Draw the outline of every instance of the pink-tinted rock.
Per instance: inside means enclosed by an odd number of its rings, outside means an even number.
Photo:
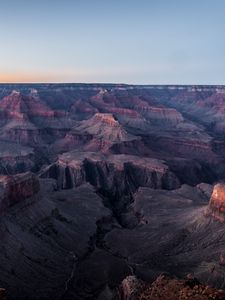
[[[5,111],[8,115],[10,117],[16,118],[19,119],[23,118],[24,114],[26,115],[27,114],[35,116],[52,117],[54,116],[54,111],[50,109],[47,105],[40,101],[39,97],[37,96],[33,96],[32,94],[27,96],[22,95],[19,91],[14,90],[10,95],[3,98],[1,102],[0,103],[0,109]]]
[[[223,183],[219,183],[214,186],[213,192],[210,199],[208,210],[210,215],[211,215],[215,218],[223,222],[225,221],[225,184]]]
[[[98,112],[98,109],[92,106],[91,104],[84,100],[80,99],[81,100],[76,101],[71,107],[70,111],[73,113],[78,114],[94,114]]]

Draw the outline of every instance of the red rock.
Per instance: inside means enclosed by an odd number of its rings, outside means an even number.
[[[80,99],[81,100],[76,101],[71,107],[70,111],[74,113],[86,113],[91,114],[89,113],[93,114],[98,112],[98,109],[92,106],[91,104],[84,100]]]
[[[26,145],[39,146],[44,144],[53,138],[58,138],[58,136],[62,137],[69,126],[71,127],[71,122],[66,113],[62,111],[55,111],[48,107],[40,98],[36,90],[32,90],[30,94],[23,94],[20,92],[14,90],[10,95],[3,98],[0,102],[0,109],[2,116],[2,129],[0,134],[0,138],[7,141],[11,141]]]
[[[76,131],[77,130],[81,132],[86,132],[93,135],[98,138],[101,138],[112,143],[118,141],[123,141],[127,140],[136,139],[136,137],[129,135],[116,119],[115,119],[113,115],[108,113],[96,113],[91,119],[83,121],[76,127]]]
[[[84,151],[100,151],[106,153],[113,144],[118,143],[125,141],[130,141],[138,139],[138,138],[126,132],[122,125],[116,120],[112,114],[108,113],[96,113],[94,116],[87,120],[82,121],[77,123],[69,133],[61,140],[56,143],[57,149],[68,151],[74,149],[74,147]]]
[[[15,117],[19,119],[24,118],[26,118],[26,114],[33,116],[37,116],[52,117],[54,116],[54,112],[36,96],[34,97],[32,94],[27,96],[22,95],[20,92],[14,90],[9,96],[4,97],[0,103],[0,109],[4,111],[8,114],[9,117]]]
[[[138,118],[140,118],[140,114],[136,111],[131,109],[123,108],[115,108],[113,107],[109,109],[109,112],[113,114],[118,115],[126,116],[133,119]]]
[[[176,124],[183,121],[184,120],[182,115],[176,110],[172,108],[152,106],[147,105],[143,106],[139,105],[135,107],[138,109],[139,113],[140,112],[146,117],[153,121],[158,121],[166,123],[172,123]]]

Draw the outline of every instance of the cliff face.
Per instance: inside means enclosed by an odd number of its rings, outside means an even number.
[[[66,134],[65,138],[55,143],[55,147],[60,151],[67,151],[71,150],[75,148],[85,151],[92,151],[94,152],[99,151],[104,153],[109,152],[110,147],[116,143],[120,143],[124,141],[128,141],[137,140],[138,138],[130,134],[128,134],[121,124],[117,121],[111,113],[96,113],[94,116],[86,120],[81,121],[76,124],[69,133]]]
[[[83,100],[80,99],[74,103],[71,107],[70,109],[70,113],[75,116],[76,119],[90,118],[92,116],[99,111],[98,110],[98,109],[93,106],[89,103]]]
[[[166,97],[165,104],[169,104],[171,107],[175,108],[184,113],[192,116],[195,120],[199,120],[204,124],[211,130],[217,132],[221,134],[225,127],[224,117],[225,111],[225,100],[224,87],[215,87],[211,89],[206,87],[204,88],[199,88],[193,89],[187,88],[174,93],[171,97]]]
[[[29,172],[21,174],[20,174],[13,176],[5,176],[1,175],[0,178],[0,191],[1,195],[0,202],[0,211],[3,211],[13,205],[26,199],[27,198],[32,196],[38,192],[40,188],[39,181],[37,177],[33,174]]]
[[[100,189],[107,191],[113,195],[130,194],[140,186],[146,186],[154,188],[162,188],[171,189],[179,186],[179,181],[163,162],[159,160],[147,158],[141,158],[129,155],[103,155],[92,153],[70,152],[61,156],[56,164],[53,165],[44,170],[41,176],[44,177],[48,177],[56,179],[60,188],[70,188],[88,182]]]
[[[28,94],[21,93],[20,91],[15,90],[9,95],[4,97],[0,102],[0,112],[2,116],[1,121],[3,126],[0,132],[0,139],[2,139],[26,145],[36,146],[45,144],[46,140],[46,137],[49,138],[48,131],[51,130],[51,135],[57,138],[58,131],[64,132],[65,128],[68,129],[68,126],[71,126],[71,122],[65,112],[61,111],[54,111],[40,99],[37,90],[33,90]]]
[[[53,117],[54,115],[54,111],[49,108],[46,104],[40,101],[37,91],[34,92],[34,90],[28,95],[23,95],[20,91],[14,90],[13,90],[11,94],[5,97],[4,97],[0,103],[0,107],[1,111],[5,111],[7,116],[12,118],[16,117],[19,119],[26,118],[28,114],[28,116],[34,116]]]
[[[138,105],[134,107],[145,117],[153,122],[157,124],[157,123],[161,125],[172,124],[176,125],[177,124],[183,121],[184,119],[181,113],[180,113],[175,109],[163,107],[164,106],[158,107],[156,105],[156,107],[148,105],[149,104],[145,105],[138,104]]]

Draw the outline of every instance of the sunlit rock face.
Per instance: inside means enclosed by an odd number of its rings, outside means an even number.
[[[214,186],[213,192],[210,199],[209,208],[209,213],[214,217],[219,220],[224,222],[225,220],[225,183],[219,183]]]
[[[82,132],[86,132],[95,136],[98,138],[101,138],[110,142],[123,141],[129,140],[133,138],[134,139],[135,137],[130,136],[119,122],[114,118],[113,114],[107,113],[96,113],[91,119],[83,121],[76,129]]]

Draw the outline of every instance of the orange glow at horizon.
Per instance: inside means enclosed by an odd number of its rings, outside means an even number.
[[[49,83],[53,82],[57,83],[70,82],[97,82],[103,80],[108,76],[110,76],[110,72],[107,70],[102,71],[91,69],[78,69],[76,70],[67,70],[45,71],[47,70],[31,72],[33,71],[8,71],[0,72],[0,83]]]
[[[0,72],[0,83],[27,83],[42,82],[61,81],[63,80],[63,77],[65,77],[65,73],[64,75],[63,72],[60,74],[57,72],[53,73],[45,72],[34,72],[36,73],[30,72]]]
[[[132,80],[125,80],[123,79],[131,77],[135,74],[139,74],[141,72],[137,69],[133,68],[126,68],[120,69],[116,68],[109,68],[105,67],[104,69],[78,68],[76,70],[72,69],[52,70],[22,71],[14,70],[6,70],[4,71],[0,70],[0,83],[61,83],[90,82],[88,83],[110,82],[114,82],[133,83]]]

